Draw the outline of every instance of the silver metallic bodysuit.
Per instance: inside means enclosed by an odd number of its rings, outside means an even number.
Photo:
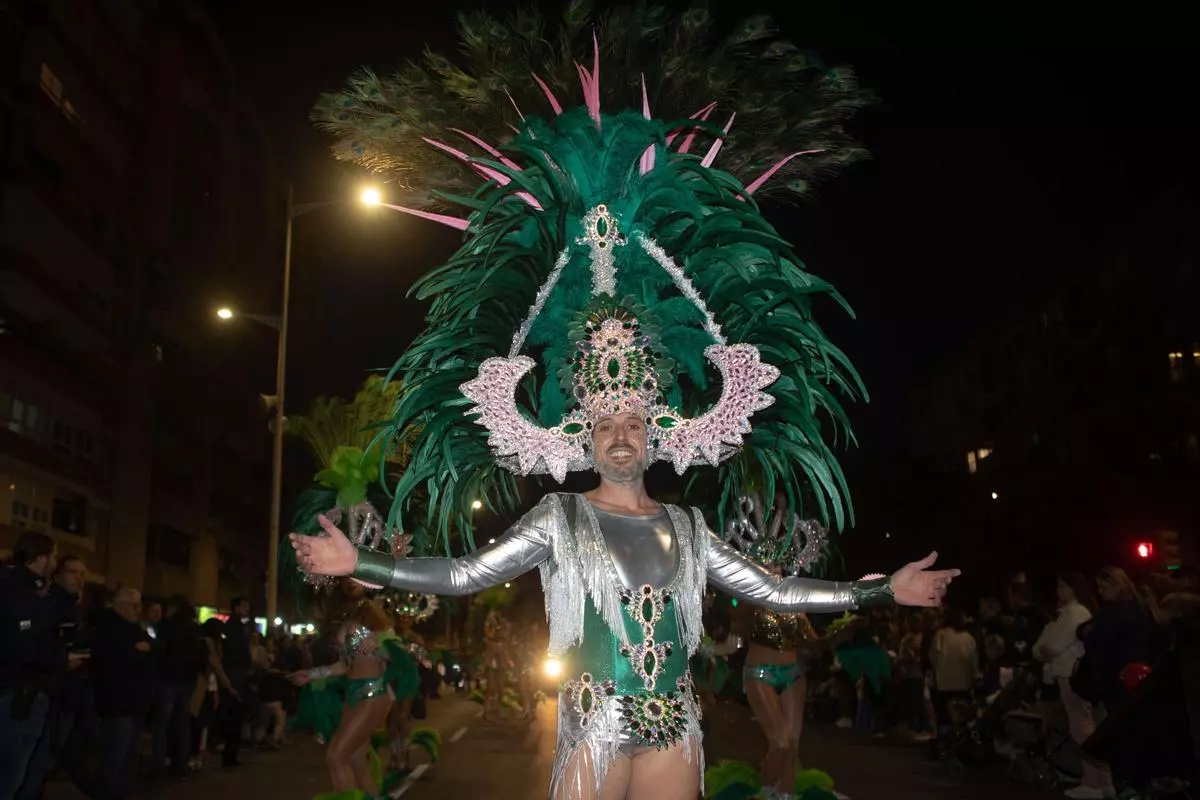
[[[360,551],[357,576],[412,591],[444,595],[468,595],[511,580],[537,566],[541,570],[550,630],[549,655],[582,662],[579,675],[565,683],[559,697],[558,749],[551,777],[551,797],[566,800],[598,796],[610,765],[618,757],[642,746],[681,746],[689,761],[694,760],[704,778],[699,714],[684,661],[697,651],[702,634],[701,611],[706,581],[736,597],[776,611],[831,612],[857,608],[856,584],[796,577],[778,578],[711,533],[698,510],[665,505],[663,513],[647,517],[627,517],[598,510],[580,495],[550,494],[494,543],[462,558],[391,558]],[[658,728],[656,699],[670,704],[666,738]],[[616,664],[601,664],[605,655]]]

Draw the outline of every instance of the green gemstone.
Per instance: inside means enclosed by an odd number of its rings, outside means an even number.
[[[647,652],[643,660],[643,666],[646,675],[654,675],[656,668],[656,657],[653,652]]]
[[[568,435],[575,435],[580,433],[584,430],[582,423],[572,422],[563,426],[562,431]]]
[[[653,619],[654,609],[653,603],[649,598],[642,601],[641,610],[641,615],[643,620],[648,623]]]
[[[580,697],[580,706],[584,713],[590,712],[593,704],[593,690],[586,688],[582,690]]]
[[[607,364],[607,371],[609,376],[615,379],[620,374],[621,368],[620,363],[615,359],[610,359]]]
[[[599,236],[606,236],[608,231],[608,223],[606,219],[601,217],[596,220],[596,231]]]
[[[656,426],[663,429],[672,429],[677,423],[673,417],[665,416],[661,416],[653,420]]]

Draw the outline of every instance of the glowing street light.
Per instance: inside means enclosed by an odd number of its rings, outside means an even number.
[[[482,509],[483,505],[482,501],[477,499],[478,500],[473,501],[472,506],[473,510],[478,510]]]
[[[273,463],[268,548],[267,593],[267,618],[273,618],[277,609],[279,568],[278,557],[281,520],[281,494],[286,372],[290,301],[293,224],[296,218],[322,208],[352,202],[349,198],[296,204],[293,187],[289,185],[286,200],[281,307],[279,316],[273,316],[239,313],[228,307],[218,308],[216,316],[224,322],[238,317],[251,319],[274,329],[278,334],[278,352],[276,362],[276,385],[272,405],[274,412],[272,458]],[[364,187],[359,191],[358,200],[366,206],[384,206],[382,192],[376,187]]]
[[[991,499],[996,500],[998,500],[999,495],[998,494],[998,493],[993,491],[991,494]]]
[[[543,665],[544,672],[548,677],[555,678],[559,677],[562,673],[562,663],[554,658],[547,658]]]
[[[276,616],[273,621],[275,626],[278,627],[283,625],[283,619],[280,617]]]
[[[511,583],[506,582],[504,585],[504,588],[509,589],[507,588],[511,588]]]

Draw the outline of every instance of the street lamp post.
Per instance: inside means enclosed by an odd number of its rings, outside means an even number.
[[[273,619],[277,614],[278,592],[279,539],[280,535],[283,443],[285,418],[284,413],[288,329],[290,302],[291,262],[293,231],[293,223],[296,216],[294,202],[294,188],[289,183],[287,195],[287,208],[280,322],[278,330],[278,345],[274,415],[271,498],[269,528],[267,591],[267,617]]]
[[[316,209],[344,202],[339,200],[294,204],[294,187],[289,184],[287,194],[287,208],[281,306],[279,317],[251,314],[237,314],[226,306],[217,310],[218,319],[229,320],[239,315],[252,319],[276,330],[278,335],[276,382],[274,404],[271,499],[269,529],[266,618],[273,619],[277,616],[279,572],[279,546],[280,540],[285,402],[293,230],[293,223],[296,218]],[[382,204],[382,197],[378,189],[368,188],[362,191],[360,200],[363,204],[373,206]]]

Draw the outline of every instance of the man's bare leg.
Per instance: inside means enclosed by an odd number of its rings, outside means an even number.
[[[698,739],[693,745],[686,741],[664,750],[647,748],[627,760],[631,767],[625,800],[697,800],[700,789],[699,760],[701,744]],[[606,782],[604,799],[608,800]]]
[[[550,800],[626,800],[630,781],[631,758],[620,754],[609,767],[602,790],[598,795],[595,790],[595,767],[590,748],[584,744],[568,763],[559,782],[554,788]]]

